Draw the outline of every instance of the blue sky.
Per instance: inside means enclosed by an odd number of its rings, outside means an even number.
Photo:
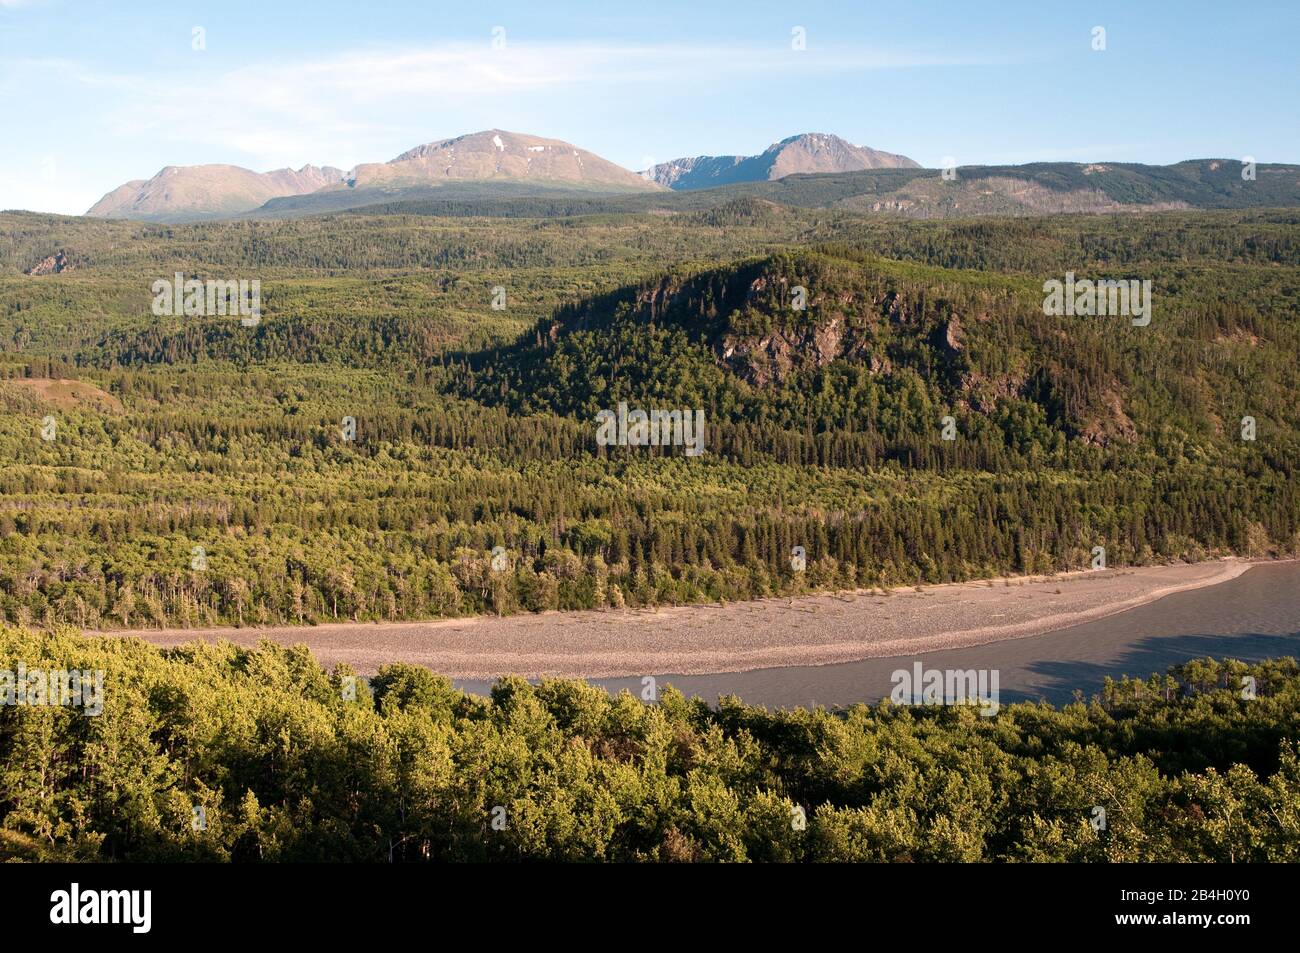
[[[257,169],[384,161],[415,145],[492,127],[564,139],[633,169],[683,155],[751,153],[799,132],[827,132],[936,166],[948,155],[961,164],[1112,160],[1167,163],[1186,158],[1251,156],[1262,162],[1300,162],[1300,5],[1289,2],[894,2],[635,2],[369,2],[0,0],[0,207],[80,214],[104,193],[130,179],[147,178],[166,165],[226,162]],[[806,49],[791,49],[794,27],[806,30]],[[1105,50],[1093,50],[1093,28],[1105,28]],[[492,47],[495,27],[504,28],[504,49]],[[195,49],[194,28],[201,28],[205,49]]]

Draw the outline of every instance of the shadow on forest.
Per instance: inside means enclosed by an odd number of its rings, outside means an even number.
[[[1300,631],[1285,635],[1249,633],[1233,635],[1193,635],[1143,638],[1127,649],[1119,658],[1100,663],[1080,661],[1040,661],[1027,666],[1028,671],[1051,680],[1049,684],[1032,691],[1002,690],[1002,704],[1043,699],[1058,706],[1072,701],[1075,690],[1081,690],[1085,698],[1100,692],[1106,675],[1116,679],[1125,674],[1135,678],[1145,678],[1154,673],[1163,674],[1171,667],[1197,658],[1212,657],[1216,659],[1233,658],[1248,662],[1287,656],[1300,657]]]

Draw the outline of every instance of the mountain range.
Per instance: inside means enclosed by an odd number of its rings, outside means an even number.
[[[542,191],[558,188],[616,193],[657,191],[663,188],[653,181],[564,141],[494,129],[416,146],[385,163],[364,163],[345,173],[331,167],[306,166],[296,172],[286,169],[262,174],[232,165],[168,166],[150,179],[130,181],[107,194],[86,213],[90,216],[172,222],[250,213],[273,199],[322,193],[321,204],[327,209],[377,201],[399,190],[442,187],[462,183],[522,183]]]
[[[808,133],[790,137],[772,145],[758,155],[701,156],[677,159],[656,165],[642,173],[646,178],[675,190],[694,190],[741,182],[776,180],[795,173],[834,173],[886,168],[920,168],[919,164],[908,157],[852,144],[835,135]]]
[[[386,162],[361,164],[346,173],[331,167],[307,166],[261,173],[230,165],[168,166],[148,180],[133,180],[109,192],[87,212],[88,216],[177,222],[250,213],[275,200],[310,195],[309,210],[330,211],[388,200],[395,194],[476,183],[524,187],[523,194],[543,194],[556,190],[632,193],[698,189],[730,183],[773,180],[795,173],[828,173],[880,168],[920,168],[912,159],[851,144],[834,135],[805,133],[777,142],[757,156],[698,157],[678,159],[638,174],[565,141],[494,129],[416,146]],[[507,188],[505,194],[520,194],[520,188]]]
[[[918,218],[936,218],[1300,206],[1300,166],[1262,163],[1248,171],[1235,159],[1195,159],[1164,166],[1108,162],[959,167],[947,173],[922,167],[907,157],[852,144],[831,134],[809,133],[784,139],[755,156],[704,156],[681,158],[635,173],[565,141],[494,129],[416,146],[387,162],[361,164],[347,172],[325,165],[258,173],[231,165],[169,166],[150,179],[130,181],[107,194],[88,211],[88,216],[174,223],[222,218],[279,219],[360,210],[378,214],[550,216],[628,212],[669,212],[713,209],[741,200]]]
[[[176,221],[235,214],[257,208],[272,198],[308,193],[339,184],[345,174],[337,168],[306,165],[297,171],[287,168],[261,174],[235,165],[214,164],[180,167],[167,165],[150,179],[130,181],[109,192],[87,211],[87,216],[147,220]]]

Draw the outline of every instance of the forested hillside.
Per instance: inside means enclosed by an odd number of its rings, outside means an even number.
[[[472,376],[478,398],[488,403],[497,395],[522,412],[548,411],[585,419],[623,399],[705,408],[716,423],[760,423],[780,432],[801,430],[847,441],[878,435],[882,446],[897,446],[912,437],[927,443],[943,413],[961,414],[970,423],[961,447],[987,446],[983,469],[999,469],[998,450],[1022,457],[1030,444],[1043,456],[1083,444],[1144,444],[1142,439],[1176,427],[1183,438],[1223,448],[1240,444],[1239,434],[1226,432],[1222,422],[1268,393],[1293,393],[1300,382],[1289,359],[1300,339],[1285,302],[1291,289],[1270,279],[1262,297],[1282,304],[1242,308],[1219,274],[1145,264],[1161,288],[1159,325],[1135,327],[1122,318],[1045,318],[1041,290],[1023,279],[885,260],[844,245],[681,275],[673,274],[558,309],[508,351],[479,352]],[[1281,434],[1293,434],[1300,420],[1285,405],[1270,406]],[[1248,376],[1231,366],[1243,336],[1250,336]],[[1102,274],[1127,275],[1132,264],[1115,261]],[[1002,432],[987,432],[999,420]]]
[[[498,214],[542,215],[701,209],[748,198],[807,208],[845,208],[911,218],[967,218],[985,216],[1030,216],[1057,212],[1142,211],[1164,209],[1235,209],[1294,208],[1300,204],[1300,167],[1284,164],[1258,164],[1245,176],[1243,161],[1204,159],[1159,166],[1124,163],[1033,163],[1016,166],[962,166],[949,170],[888,168],[821,174],[796,173],[774,181],[743,182],[667,195],[590,197],[577,193],[513,193],[479,188],[473,193],[441,195],[427,190],[371,197],[371,205],[359,196],[348,204],[363,214],[443,215],[474,214],[466,199],[494,205]],[[316,195],[273,200],[261,214],[316,214],[332,210],[327,192]]]
[[[742,199],[685,213],[463,218],[386,215],[162,227],[20,214],[0,218],[0,621],[93,628],[428,618],[486,612],[655,605],[1081,568],[1100,544],[1112,565],[1226,555],[1280,555],[1298,552],[1300,218],[1292,210],[915,223]],[[1066,274],[1152,281],[1153,321],[1137,328],[1124,318],[1045,316],[1042,283]],[[705,454],[690,458],[674,447],[599,446],[595,415],[619,404],[704,412]],[[261,280],[261,321],[151,313],[151,283],[174,275]],[[23,274],[62,250],[62,271]],[[794,545],[808,550],[806,572],[790,565]],[[1243,417],[1254,418],[1255,440],[1241,439]],[[496,546],[507,552],[506,569],[491,565]]]
[[[137,640],[91,640],[66,632],[43,634],[0,625],[0,654],[33,667],[72,667],[104,671],[103,712],[94,718],[68,707],[0,707],[0,858],[33,860],[426,862],[454,860],[767,861],[1295,861],[1300,859],[1300,755],[1293,738],[1300,709],[1300,673],[1293,659],[1254,665],[1201,659],[1145,681],[1110,682],[1098,700],[1056,709],[1017,703],[986,719],[969,706],[856,706],[843,713],[799,709],[774,713],[727,698],[715,709],[668,689],[654,705],[577,682],[500,680],[488,699],[463,694],[424,668],[394,664],[367,684],[344,668],[325,673],[304,648],[203,646],[161,651]],[[1245,675],[1255,678],[1257,697],[1245,701],[1237,687]]]

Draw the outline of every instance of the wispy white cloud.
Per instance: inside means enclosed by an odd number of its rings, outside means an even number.
[[[441,102],[465,112],[480,104],[519,99],[569,88],[590,89],[593,96],[630,85],[687,84],[766,76],[805,75],[979,65],[1002,61],[979,56],[896,49],[865,50],[704,45],[654,45],[578,43],[514,44],[499,50],[483,44],[450,43],[431,47],[356,50],[326,57],[289,62],[267,61],[221,71],[200,60],[194,71],[178,80],[153,73],[94,70],[66,60],[38,59],[13,62],[0,89],[11,94],[15,83],[27,89],[55,78],[59,83],[99,91],[107,101],[100,117],[107,133],[123,137],[152,137],[157,141],[223,146],[260,161],[281,162],[306,154],[323,161],[386,159],[366,148],[366,142],[393,142],[421,127],[431,105]]]
[[[419,143],[515,121],[518,131],[558,135],[556,128],[527,126],[531,116],[565,117],[709,89],[714,95],[731,83],[745,96],[784,82],[850,82],[854,76],[882,70],[917,70],[1004,64],[995,54],[907,49],[902,43],[876,49],[824,46],[795,52],[786,45],[654,44],[595,42],[516,43],[511,39],[505,49],[493,49],[488,42],[357,48],[325,56],[284,59],[259,58],[232,68],[213,45],[165,68],[91,64],[81,59],[33,56],[0,60],[0,112],[25,113],[29,123],[41,115],[35,108],[55,91],[76,117],[32,140],[28,154],[5,169],[12,179],[0,182],[0,202],[77,212],[127,178],[147,178],[164,165],[188,162],[235,162],[261,171],[308,162],[350,167],[361,162],[383,161]],[[34,151],[85,151],[86,162],[67,162],[68,177],[36,187],[31,180],[42,168]]]

